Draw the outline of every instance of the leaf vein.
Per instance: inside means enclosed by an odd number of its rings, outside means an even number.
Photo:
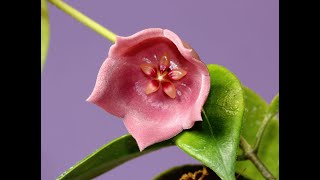
[[[203,113],[206,120],[207,121],[210,132],[210,134],[213,138],[215,140],[214,143],[215,143],[217,148],[218,148],[218,151],[220,159],[223,163],[223,167],[225,174],[228,174],[226,170],[226,165],[224,160],[223,160],[221,151],[220,146],[218,146],[217,142],[216,144],[216,139],[213,133],[213,129],[212,128],[209,120],[204,109],[202,109],[202,113]]]

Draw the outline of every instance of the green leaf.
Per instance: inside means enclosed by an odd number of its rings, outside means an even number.
[[[76,164],[57,178],[57,179],[62,180],[72,179],[83,180],[91,179],[100,175],[105,172],[110,170],[123,163],[132,159],[167,146],[173,145],[172,141],[170,140],[155,144],[145,149],[144,151],[140,152],[136,142],[131,135],[125,135],[121,137],[110,142],[94,152]]]
[[[46,60],[46,57],[49,44],[49,37],[50,33],[49,28],[49,21],[48,12],[47,1],[45,0],[41,0],[41,72],[43,68]]]
[[[268,104],[264,100],[251,90],[249,88],[243,87],[244,92],[245,106],[245,111],[243,119],[243,123],[242,136],[247,140],[249,144],[253,145],[255,142],[256,134],[263,120],[265,115],[270,112],[275,112],[277,111],[268,109],[276,109],[277,96],[270,107],[273,108],[268,108]],[[258,156],[261,160],[271,172],[275,176],[279,179],[279,163],[278,165],[279,157],[279,121],[274,117],[267,126],[261,141]],[[236,172],[248,178],[258,180],[264,180],[263,176],[260,173],[252,163],[248,159],[247,161],[236,162]]]
[[[229,180],[235,180],[235,165],[236,155],[239,144],[240,133],[244,108],[244,103],[242,87],[236,76],[224,67],[217,65],[208,65],[211,81],[211,89],[207,100],[204,106],[204,110],[202,114],[203,122],[198,123],[190,130],[184,131],[174,138],[174,141],[176,145],[188,154],[198,160],[211,169],[222,179]]]
[[[270,117],[272,117],[278,113],[279,111],[279,94],[277,94],[273,99],[270,104],[269,108],[268,109],[268,113]]]
[[[153,180],[179,180],[182,176],[183,174],[194,173],[200,170],[204,170],[203,169],[205,166],[199,164],[195,164],[193,165],[187,165],[177,166],[169,169],[156,176]],[[207,168],[206,169],[208,173],[203,180],[220,180],[220,179],[211,169]],[[201,178],[201,174],[199,174],[200,176]],[[197,175],[196,177],[198,177]]]

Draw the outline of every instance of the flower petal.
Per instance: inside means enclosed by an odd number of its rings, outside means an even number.
[[[182,40],[173,32],[167,29],[164,29],[163,31],[164,36],[172,41],[176,46],[184,58],[194,65],[196,69],[195,71],[199,74],[201,75],[201,82],[199,85],[201,86],[198,98],[195,103],[194,106],[201,107],[203,106],[206,100],[209,93],[210,87],[210,77],[209,72],[205,64],[198,59],[196,59],[195,53],[191,52],[194,50],[185,47],[183,44]],[[190,74],[190,70],[187,70],[189,74]]]
[[[134,34],[130,36],[125,37],[121,36],[118,36],[117,35],[115,44],[111,46],[109,52],[109,56],[115,56],[113,55],[121,56],[125,54],[132,48],[142,42],[149,39],[159,37],[163,37],[163,29],[159,28],[148,28],[150,29],[145,29]]]
[[[191,109],[186,110],[182,113],[175,113],[176,110],[181,111],[183,107],[179,107],[181,108],[162,111],[151,111],[148,113],[157,114],[156,116],[145,116],[145,113],[138,111],[132,111],[125,116],[124,120],[124,124],[130,134],[134,137],[137,142],[140,151],[144,150],[147,147],[153,144],[169,139],[173,137],[185,129],[188,129],[192,127],[196,121],[201,121],[201,116],[199,117],[200,113],[196,112]],[[196,117],[192,115],[197,114]]]
[[[86,101],[96,104],[102,108],[106,111],[118,117],[123,118],[128,111],[130,111],[130,106],[127,105],[136,97],[139,98],[139,96],[146,96],[145,92],[145,88],[147,83],[150,79],[146,77],[139,67],[140,63],[135,63],[135,59],[127,58],[126,60],[122,60],[108,57],[104,62],[101,67],[98,74],[95,86],[91,94]]]
[[[169,79],[172,80],[179,80],[184,77],[187,73],[188,72],[182,69],[173,69],[175,70],[171,70],[168,74]]]
[[[147,75],[152,77],[156,77],[157,75],[157,69],[154,65],[146,63],[142,64],[141,63],[140,67],[143,72]]]
[[[187,47],[184,46],[184,42],[173,32],[167,29],[164,29],[163,32],[164,36],[172,41],[176,46],[183,57],[187,60],[192,63],[204,74],[208,76],[209,76],[209,73],[207,68],[205,64],[198,59],[196,59],[196,57],[200,57],[195,53],[192,52],[194,51],[190,48],[186,48],[189,47],[186,43],[186,45]]]
[[[173,83],[172,83],[168,81],[164,81],[161,83],[162,85],[163,90],[169,97],[174,99],[176,96],[176,89]]]
[[[146,94],[150,94],[157,91],[159,89],[160,85],[159,81],[155,80],[152,80],[147,83],[145,92]]]

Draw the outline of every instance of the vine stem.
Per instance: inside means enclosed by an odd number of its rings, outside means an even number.
[[[245,139],[245,138],[241,136],[240,139],[240,146],[243,150],[244,151],[244,155],[252,162],[261,173],[265,179],[270,180],[275,180],[275,178],[272,174],[262,162],[258,157],[251,146],[250,145]]]
[[[68,14],[77,20],[93,30],[99,34],[106,38],[110,41],[114,43],[115,43],[116,39],[116,34],[99,24],[82,13],[72,7],[66,3],[60,0],[47,0],[51,3],[64,12]]]
[[[271,120],[279,111],[279,94],[277,94],[272,101],[267,111],[267,113],[264,118],[256,135],[256,140],[253,147],[253,151],[256,153],[258,152],[261,142],[262,137],[267,126]]]
[[[274,116],[268,115],[267,115],[262,122],[262,123],[256,135],[256,139],[253,149],[254,152],[257,153],[260,146],[262,137],[265,130],[267,126],[270,121]]]

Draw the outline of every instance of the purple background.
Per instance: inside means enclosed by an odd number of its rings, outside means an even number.
[[[127,36],[146,28],[153,27],[158,27],[170,29],[192,45],[206,64],[210,63],[223,65],[236,74],[242,83],[255,91],[269,102],[279,89],[279,22],[278,1],[274,0],[210,1],[195,3],[191,1],[155,1],[145,0],[141,1],[101,0],[90,1],[66,0],[71,5],[119,35]],[[104,144],[115,138],[127,133],[121,120],[104,112],[99,108],[85,101],[93,89],[98,71],[107,54],[112,43],[56,8],[50,4],[49,7],[51,31],[50,44],[46,64],[42,74],[41,115],[41,137],[41,164],[42,180],[52,180],[80,160]],[[169,147],[130,161],[97,178],[119,180],[130,178],[135,179],[150,179],[157,174],[173,166],[197,162],[176,147]]]

